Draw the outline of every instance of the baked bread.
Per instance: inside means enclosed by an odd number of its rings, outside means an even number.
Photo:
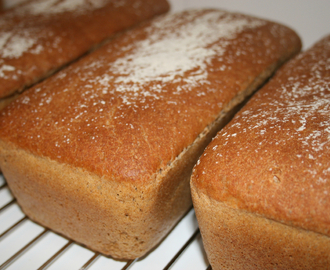
[[[15,6],[24,2],[29,1],[27,0],[0,0],[1,5],[2,9],[2,10],[6,10],[11,8]]]
[[[98,44],[116,33],[169,10],[169,6],[166,0],[124,0],[120,1],[106,0],[97,1],[75,0],[29,0],[1,14],[0,19],[0,100],[21,91],[25,88],[44,78],[60,68],[81,56]]]
[[[193,201],[206,252],[213,269],[329,269],[330,265],[330,139],[330,35],[321,40],[313,47],[292,60],[279,70],[271,81],[261,89],[217,136],[207,148],[195,168],[191,180]]]
[[[120,36],[67,68],[25,92],[2,111],[0,119],[0,164],[7,181],[23,210],[30,218],[87,246],[104,254],[123,259],[129,259],[143,256],[160,242],[192,205],[189,182],[192,169],[203,149],[230,115],[234,107],[262,84],[280,64],[300,50],[300,40],[292,30],[277,24],[243,15],[217,10],[191,10],[160,17]]]

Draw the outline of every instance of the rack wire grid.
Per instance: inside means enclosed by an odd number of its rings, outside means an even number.
[[[175,270],[179,269],[200,270],[212,270],[205,254],[195,214],[193,208],[189,211],[165,239],[161,243],[158,247],[142,259],[138,259],[130,261],[118,261],[90,250],[50,230],[39,225],[32,221],[22,212],[15,199],[11,193],[4,177],[0,173],[0,269],[17,270],[30,270],[42,269],[53,270],[58,269],[101,270],[105,269],[109,270],[130,269],[130,270],[167,269]]]

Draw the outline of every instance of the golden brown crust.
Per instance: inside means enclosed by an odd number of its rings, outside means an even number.
[[[135,0],[113,1],[108,0],[96,1],[51,1],[29,0],[3,13],[0,19],[0,86],[0,98],[8,96],[33,84],[84,54],[94,46],[118,32],[168,10],[170,5],[164,0]]]
[[[2,111],[0,119],[1,154],[0,163],[9,185],[25,212],[39,222],[103,253],[120,258],[133,258],[143,255],[162,239],[191,205],[189,179],[192,168],[203,149],[224,123],[237,104],[258,88],[274,71],[279,65],[300,50],[300,40],[292,30],[280,25],[242,15],[215,10],[194,10],[160,17],[126,33],[62,71],[27,91]],[[48,214],[54,211],[58,212],[61,218]]]
[[[290,269],[313,270],[328,269],[330,264],[330,240],[328,236],[305,230],[285,225],[279,222],[268,219],[246,211],[229,207],[226,204],[213,199],[201,192],[195,187],[193,181],[192,186],[192,194],[196,214],[199,223],[205,249],[209,260],[213,270],[229,269],[238,270]]]
[[[271,23],[239,15],[233,15],[216,11],[197,11],[179,14],[175,20],[171,17],[160,18],[153,24],[136,29],[110,43],[61,72],[33,88],[7,108],[1,119],[1,136],[3,140],[9,140],[37,155],[47,156],[62,163],[66,163],[85,168],[99,175],[114,176],[122,180],[134,177],[134,181],[146,181],[157,169],[165,167],[179,155],[185,147],[193,143],[198,134],[225,108],[229,101],[252,84],[256,77],[267,69],[272,69],[300,49],[300,40],[290,29]],[[213,45],[210,50],[198,47],[198,41],[185,36],[181,29],[167,37],[165,33],[170,33],[182,23],[188,24],[189,20],[200,20],[204,17],[219,18],[219,26],[222,20],[229,21],[236,27],[238,21],[244,25],[249,20],[260,25],[255,30],[247,28],[234,39],[223,37],[209,45],[207,40],[205,46]],[[143,61],[162,62],[165,70],[171,62],[165,62],[161,57],[178,57],[174,52],[158,50],[158,46],[168,46],[179,32],[183,33],[176,42],[180,53],[188,48],[189,44],[179,44],[180,40],[197,43],[190,50],[187,59],[178,60],[177,69],[190,64],[193,69],[184,73],[179,70],[172,81],[173,71],[168,71],[169,75],[161,75],[157,78],[151,78],[149,82],[124,82],[126,78],[131,78],[120,70],[122,63],[135,62],[125,69],[137,68],[131,72],[133,81],[144,72],[154,73],[153,68],[163,70],[163,66],[146,68]],[[157,37],[160,43],[149,44],[150,48],[154,50],[149,55],[148,42]],[[194,60],[192,54],[201,55],[202,63],[198,66],[200,59]],[[157,22],[163,20],[167,21],[166,27],[159,26]],[[204,63],[203,53],[215,55],[204,59],[209,63]],[[217,57],[217,51],[224,50],[222,54]],[[142,57],[133,53],[140,50]],[[111,69],[115,64],[118,70]],[[198,79],[206,74],[206,78]],[[149,40],[144,37],[149,34]]]
[[[18,94],[13,94],[15,95],[10,96],[0,99],[0,110],[4,108],[13,101],[20,95]]]
[[[330,214],[328,210],[330,202],[329,162],[330,158],[329,143],[329,79],[330,37],[326,37],[310,50],[305,52],[291,61],[277,73],[270,83],[255,95],[245,107],[233,120],[229,126],[224,129],[210,145],[195,174],[194,180],[197,186],[212,198],[222,201],[235,208],[239,208],[258,213],[270,218],[307,229],[329,235],[330,231]],[[207,175],[203,174],[203,170],[207,170]]]
[[[73,167],[69,165],[57,163],[48,159],[34,156],[10,144],[2,146],[1,167],[10,187],[23,210],[31,219],[94,250],[118,259],[131,259],[143,256],[160,242],[191,206],[191,200],[189,186],[190,171],[186,170],[187,166],[192,168],[196,156],[179,159],[164,172],[156,173],[153,179],[147,184],[142,185],[138,183],[118,183],[115,179],[100,177],[83,169]]]
[[[216,137],[207,148],[194,171],[191,182],[200,195],[196,197],[196,204],[201,204],[200,197],[205,195],[210,200],[219,202],[220,208],[227,208],[236,215],[256,216],[254,222],[258,224],[274,221],[285,224],[285,227],[277,223],[278,231],[274,241],[292,230],[305,230],[305,234],[313,235],[309,240],[315,252],[319,253],[318,246],[317,233],[322,234],[327,243],[320,252],[326,251],[325,261],[318,263],[311,258],[300,256],[298,263],[307,263],[309,269],[328,267],[329,263],[330,205],[330,147],[329,142],[330,124],[329,120],[330,108],[330,35],[321,40],[309,50],[301,54],[281,68],[268,84],[261,89]],[[270,236],[262,234],[266,231],[255,232],[247,229],[252,235],[247,235],[244,241],[249,242],[249,237],[255,237],[261,241]],[[247,252],[259,249],[254,240],[245,250],[237,263],[242,263]],[[301,240],[300,245],[309,248],[308,243]],[[203,205],[194,205],[199,208],[202,216]],[[290,257],[282,263],[290,265]],[[268,261],[282,260],[276,256]],[[267,249],[270,242],[261,246]],[[201,230],[207,231],[209,224]],[[208,246],[213,241],[208,238]],[[202,221],[201,227],[203,227],[206,221]],[[219,248],[219,243],[212,243]],[[238,237],[244,237],[243,232]],[[305,269],[302,265],[298,269]],[[213,215],[217,215],[216,209]],[[216,252],[221,253],[218,248]]]

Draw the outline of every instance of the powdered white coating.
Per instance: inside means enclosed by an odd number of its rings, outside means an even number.
[[[110,1],[106,0],[38,0],[40,1],[35,1],[31,3],[26,4],[20,11],[22,13],[27,13],[35,15],[47,15],[66,12],[73,12],[71,11],[79,12],[83,12],[87,10],[101,8]],[[122,0],[117,2],[123,2]]]
[[[37,28],[33,27],[25,28],[18,24],[16,28],[8,30],[7,27],[3,29],[0,28],[0,78],[6,79],[13,78],[22,72],[21,70],[12,65],[7,63],[7,60],[20,58],[24,53],[38,54],[44,50],[43,46],[37,43],[40,37],[40,32]]]
[[[269,91],[262,91],[255,97],[254,104],[258,104],[253,110],[248,108],[236,117],[238,123],[233,125],[219,136],[225,138],[225,145],[228,143],[236,144],[230,140],[234,133],[244,139],[246,133],[253,134],[259,143],[258,145],[254,144],[256,148],[255,152],[266,152],[268,146],[275,148],[277,153],[287,145],[291,148],[294,144],[294,150],[298,153],[294,156],[305,166],[306,177],[315,178],[316,183],[324,183],[328,181],[330,174],[330,163],[323,163],[330,151],[330,58],[328,57],[330,49],[330,38],[324,45],[323,56],[315,55],[312,51],[300,55],[286,67],[288,71],[295,75],[289,77],[288,81],[279,85],[277,89],[272,88],[273,92]],[[240,123],[245,123],[245,128],[241,128]],[[299,66],[294,65],[297,61],[301,61]],[[242,155],[246,149],[240,149]],[[302,71],[301,73],[295,74],[296,71]],[[313,163],[306,163],[306,159]],[[329,168],[323,170],[324,166]]]
[[[147,39],[142,40],[136,43],[133,49],[129,47],[122,49],[129,52],[109,65],[108,73],[94,79],[88,80],[92,83],[99,83],[106,87],[110,81],[116,85],[116,91],[124,94],[138,92],[142,95],[156,98],[160,97],[156,94],[162,92],[162,85],[169,83],[180,83],[176,91],[188,90],[192,87],[206,83],[208,75],[207,67],[212,59],[220,58],[225,51],[230,39],[235,38],[238,33],[245,29],[260,27],[265,22],[257,19],[248,19],[244,17],[235,18],[233,14],[220,11],[210,11],[202,15],[197,10],[188,12],[183,18],[174,13],[157,19],[153,23],[146,31],[148,35]],[[123,102],[130,105],[135,98],[130,95],[122,95]],[[183,23],[183,21],[188,21],[188,23]]]
[[[15,69],[15,67],[8,65],[1,65],[0,68],[0,77],[6,78],[6,72],[14,71]]]
[[[29,92],[35,91],[40,98],[36,104],[33,100],[24,100],[23,104],[34,103],[32,115],[45,111],[45,107],[52,107],[60,97],[66,97],[67,104],[61,108],[61,120],[55,126],[55,130],[60,130],[59,126],[78,130],[86,128],[94,135],[88,137],[97,139],[97,129],[104,130],[114,129],[112,122],[119,126],[127,122],[127,116],[128,112],[160,110],[157,106],[166,98],[167,110],[179,114],[183,122],[190,120],[188,111],[178,107],[185,107],[190,101],[183,97],[193,89],[193,95],[203,97],[209,94],[215,94],[221,97],[221,91],[227,91],[216,86],[209,86],[209,72],[221,72],[229,70],[239,54],[254,54],[257,61],[260,57],[254,43],[257,36],[263,33],[262,27],[268,22],[239,14],[235,14],[217,10],[191,10],[183,13],[173,14],[168,14],[152,21],[147,27],[143,27],[119,37],[113,43],[109,43],[81,61],[58,73],[50,78],[54,89],[48,89],[47,84],[43,84]],[[74,139],[68,140],[70,134],[64,129],[56,143],[57,148],[63,143],[68,144]],[[196,101],[196,106],[208,106],[219,109],[223,106],[221,99],[215,104],[205,99],[200,104]],[[244,35],[238,39],[244,41],[246,47],[241,49],[236,38],[244,30]],[[42,120],[30,117],[37,127]],[[274,38],[282,35],[281,31],[274,30]],[[227,51],[229,45],[239,48],[233,52],[232,48]],[[262,58],[268,58],[268,53],[264,52]],[[137,37],[136,42],[131,43],[132,39]],[[249,35],[246,30],[253,29]],[[272,28],[278,28],[275,24]],[[213,76],[210,81],[214,81]]]
[[[221,38],[231,39],[238,33],[244,29],[260,26],[262,22],[257,20],[250,22],[244,19],[233,20],[232,16],[227,14],[219,23],[219,19],[223,14],[216,12],[210,12],[201,17],[194,18],[194,13],[189,14],[187,19],[192,22],[188,24],[180,26],[180,20],[173,15],[159,20],[151,27],[152,35],[146,40],[139,43],[136,50],[128,56],[117,60],[112,66],[110,70],[121,75],[115,79],[116,83],[127,84],[127,83],[144,84],[150,81],[161,81],[161,83],[176,82],[180,76],[184,76],[186,72],[198,69],[196,72],[192,72],[185,80],[192,83],[198,82],[202,82],[207,79],[207,75],[206,66],[213,57],[222,55],[225,50],[227,43],[226,41],[212,45]],[[168,33],[168,28],[173,28],[174,32]]]
[[[33,17],[28,21],[16,22],[17,18],[21,18],[35,16],[47,17],[53,14],[68,12],[82,13],[89,10],[101,8],[110,0],[95,0],[91,1],[87,0],[39,0],[25,3],[21,7],[3,14],[0,18],[0,59],[16,59],[21,57],[25,53],[39,54],[41,52],[46,49],[40,43],[40,39],[46,35],[42,30],[43,24],[38,25],[32,25]],[[15,78],[16,74],[20,72],[20,70],[15,68],[8,68],[9,65],[2,60],[0,63],[0,78],[8,79],[9,78]],[[46,46],[49,48],[56,48],[60,50],[62,49],[57,47],[59,39],[54,38],[54,42]],[[117,5],[121,4],[126,1],[118,1]],[[52,33],[47,33],[48,35],[52,36]]]
[[[106,0],[95,0],[91,1],[85,0],[40,0],[27,3],[20,8],[6,14],[0,18],[0,56],[3,58],[19,58],[23,53],[28,51],[33,45],[37,43],[39,38],[38,31],[36,26],[32,28],[20,23],[14,28],[10,25],[10,21],[17,17],[31,16],[32,15],[37,16],[39,15],[45,17],[51,14],[70,12],[80,13],[88,10],[101,8],[110,1]],[[38,52],[42,51],[41,50],[40,46],[37,51]]]
[[[5,58],[16,58],[20,57],[23,53],[27,51],[36,43],[37,39],[32,36],[28,31],[22,31],[21,33],[13,34],[9,32],[5,32],[1,33],[0,40],[0,54]]]

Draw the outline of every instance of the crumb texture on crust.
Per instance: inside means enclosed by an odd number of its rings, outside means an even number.
[[[0,98],[8,96],[30,85],[47,76],[52,72],[57,69],[81,56],[94,46],[116,33],[142,21],[165,12],[169,9],[169,4],[164,0],[122,0],[118,1],[106,0],[98,0],[94,1],[82,0],[29,0],[1,14],[0,21]]]
[[[172,167],[156,176],[163,179],[154,184],[151,180],[149,184],[129,183],[119,183],[113,179],[98,176],[85,170],[33,155],[10,144],[3,144],[0,140],[1,152],[0,162],[2,169],[8,180],[8,184],[22,209],[32,220],[96,251],[120,259],[133,259],[143,256],[160,242],[187,211],[192,206],[189,185],[190,172],[186,168],[191,168],[196,157],[191,160],[189,153],[187,158],[183,157],[177,161]]]
[[[330,36],[327,36],[306,52],[302,53],[283,67],[266,86],[253,97],[239,114],[222,130],[208,147],[195,169],[193,180],[198,188],[213,199],[224,202],[229,207],[247,210],[284,223],[327,235],[330,235],[330,139]]]
[[[162,16],[123,35],[45,81],[30,89],[3,111],[0,120],[2,128],[0,134],[4,141],[8,140],[36,155],[45,156],[57,161],[84,168],[99,175],[103,175],[121,180],[145,181],[159,169],[164,168],[189,146],[204,129],[238,93],[243,92],[263,72],[271,67],[275,67],[300,50],[300,39],[292,30],[277,24],[243,15],[217,10],[192,10],[184,12]]]
[[[259,270],[270,269],[321,270],[329,268],[330,260],[330,240],[328,236],[305,230],[289,226],[240,209],[235,209],[202,193],[192,183],[192,195],[196,214],[199,223],[204,246],[209,260],[213,270],[221,270],[225,269],[240,270]]]
[[[28,215],[42,224],[102,253],[119,258],[134,258],[142,256],[157,244],[178,221],[191,205],[189,181],[192,169],[203,149],[239,102],[264,82],[281,63],[300,50],[300,39],[292,30],[280,25],[243,15],[216,10],[193,10],[159,17],[118,36],[107,44],[41,83],[26,91],[0,112],[0,164],[8,183],[19,203]]]

